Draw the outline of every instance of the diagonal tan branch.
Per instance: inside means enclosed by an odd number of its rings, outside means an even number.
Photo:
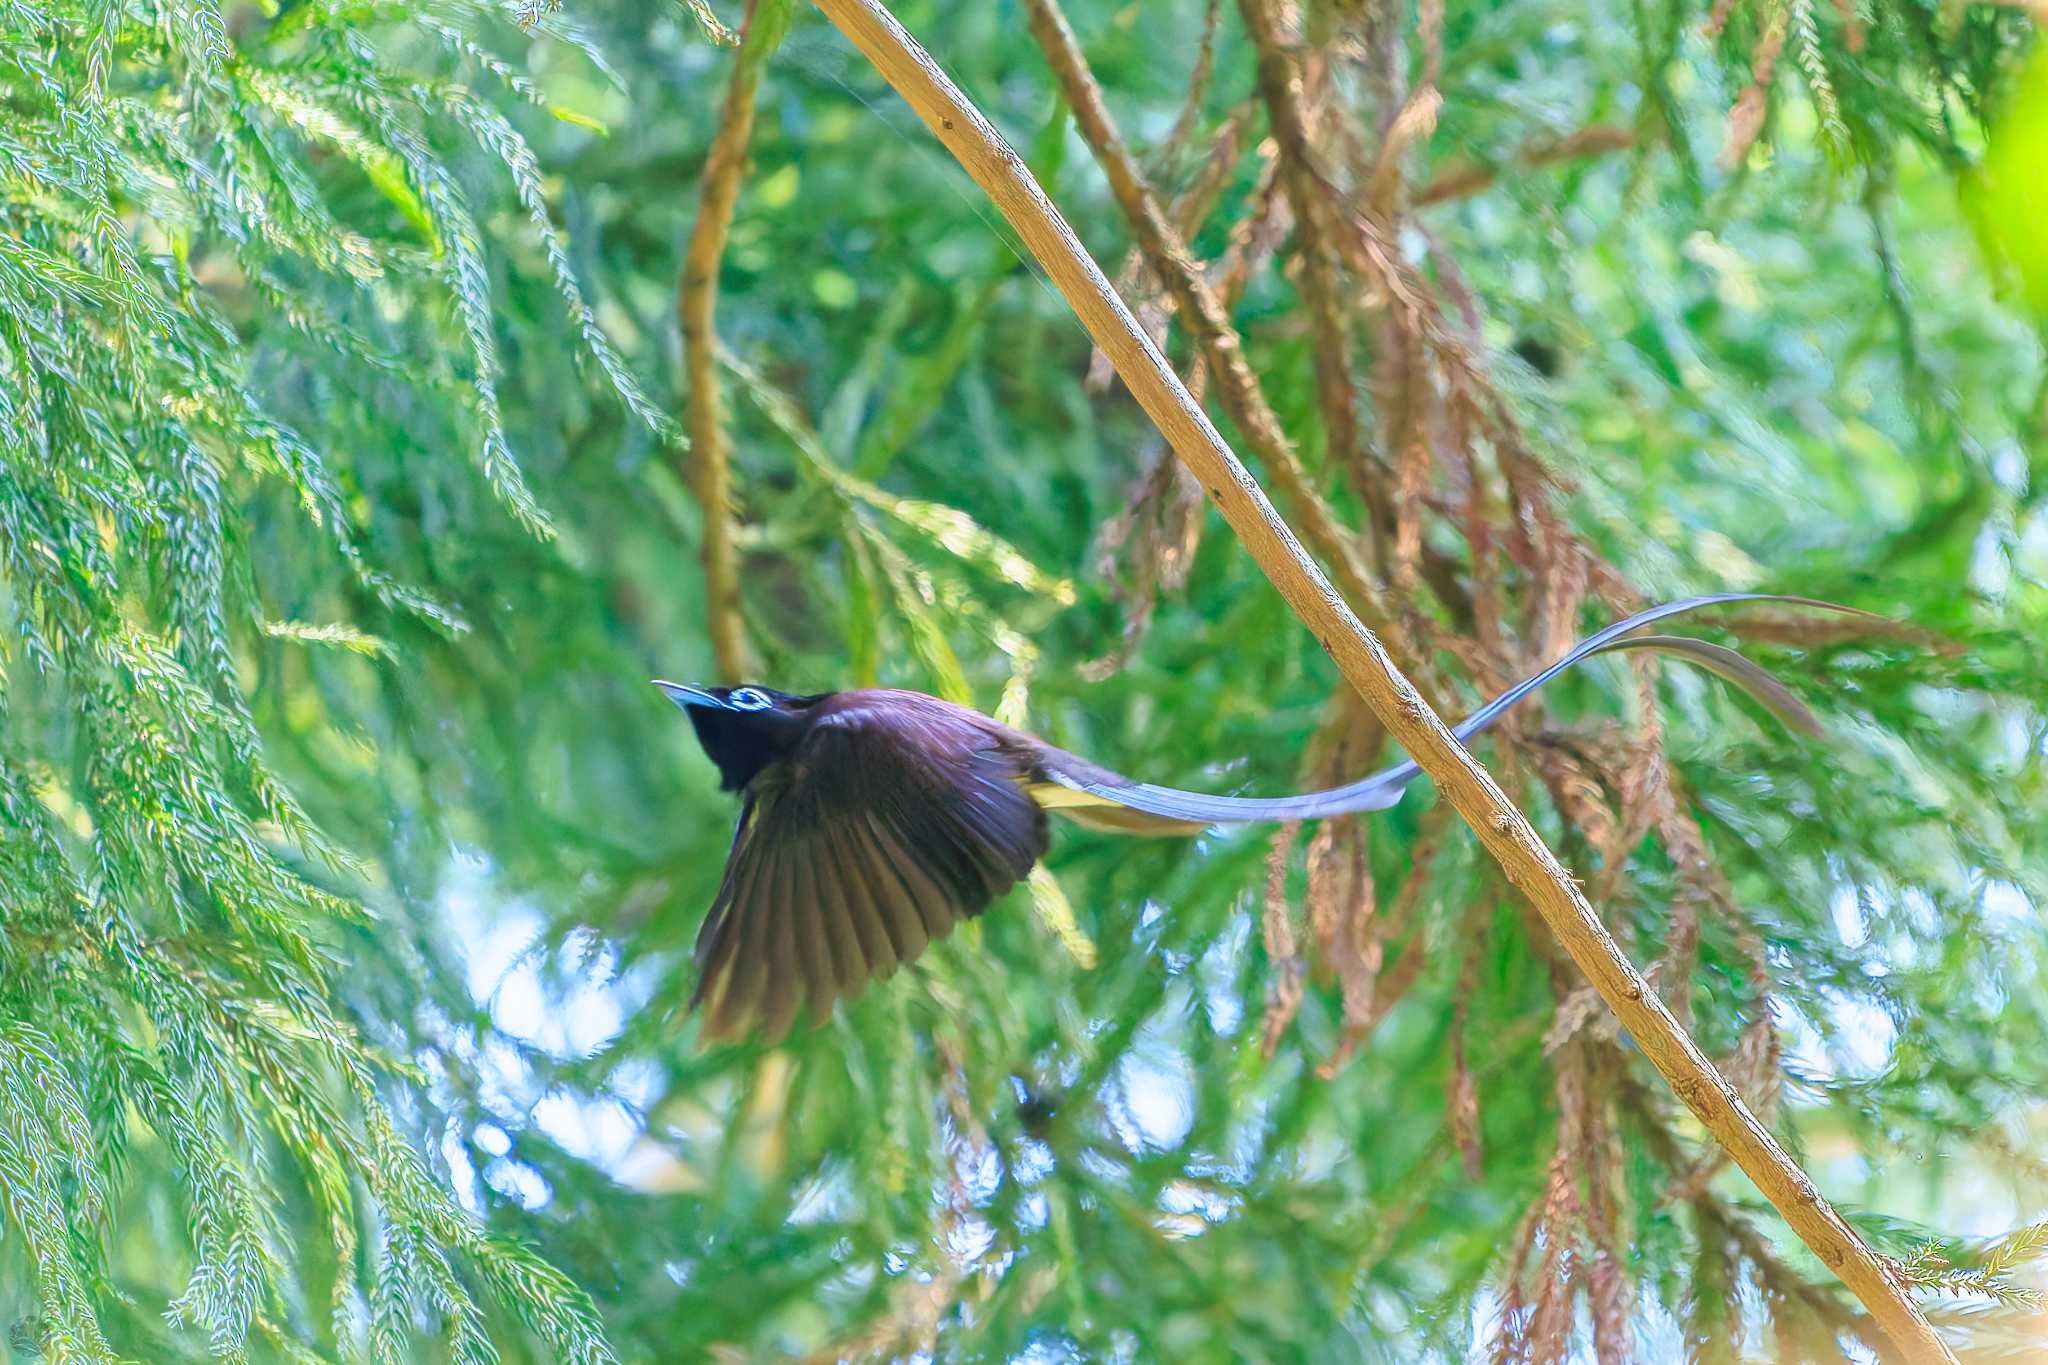
[[[1746,1107],[1615,944],[1569,874],[1483,768],[1461,747],[1322,573],[1148,338],[1017,154],[878,0],[815,0],[952,152],[1020,234],[1129,388],[1205,488],[1267,576],[1333,657],[1344,676],[1468,823],[1677,1094],[1778,1209],[1806,1244],[1849,1286],[1909,1359],[1954,1361],[1891,1267],[1868,1248]]]
[[[678,309],[683,341],[689,445],[687,479],[704,517],[702,547],[708,633],[718,674],[726,682],[741,681],[748,665],[738,586],[729,446],[725,435],[718,372],[715,315],[719,270],[739,191],[752,130],[756,87],[762,64],[787,31],[794,0],[748,0],[741,42],[703,174],[699,205],[678,287]]]

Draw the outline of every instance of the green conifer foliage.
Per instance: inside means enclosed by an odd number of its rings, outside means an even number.
[[[560,1360],[610,1360],[587,1295],[518,1241],[490,1234],[431,1171],[392,1105],[407,1059],[372,1038],[336,997],[353,936],[373,929],[365,864],[321,831],[273,765],[251,704],[260,655],[332,649],[384,657],[383,622],[460,636],[463,614],[381,564],[378,495],[354,451],[439,446],[531,536],[549,533],[506,435],[492,265],[459,162],[488,163],[513,186],[573,350],[656,427],[666,430],[599,329],[579,287],[529,147],[498,106],[539,92],[474,36],[517,30],[489,7],[442,3],[399,30],[409,7],[138,5],[9,5],[0,18],[0,537],[7,625],[0,710],[0,1180],[9,1232],[0,1287],[24,1346],[58,1362],[336,1353],[399,1361],[422,1329],[445,1336],[452,1360],[497,1360],[484,1307],[522,1324]]]
[[[681,1006],[735,811],[650,678],[711,669],[677,389],[676,277],[744,5],[0,0],[0,1360],[515,1361],[904,1356],[950,1359],[1666,1359],[1866,1352],[1873,1328],[1694,1129],[1471,838],[1425,790],[1369,822],[1148,844],[1064,831],[1040,880],[786,1046],[700,1049]],[[1751,587],[1837,598],[1911,623],[1876,637],[1733,615],[1720,624],[1827,720],[1811,745],[1691,675],[1611,664],[1572,678],[1482,752],[1688,1027],[1959,1344],[2025,1350],[2037,1331],[2048,1179],[2038,1154],[2048,1069],[2044,353],[1957,209],[1975,193],[2033,29],[2018,7],[1905,0],[1287,5],[1334,178],[1378,193],[1424,312],[1476,359],[1460,377],[1394,327],[1385,291],[1340,260],[1330,288],[1297,232],[1237,3],[1067,3],[1095,78],[1214,279],[1310,482],[1424,641],[1426,679],[1454,709],[1637,597]],[[1272,793],[1389,758],[1328,664],[1172,463],[992,212],[857,54],[803,5],[761,83],[716,312],[746,629],[765,681],[800,691],[882,682],[956,696],[1147,780]],[[1014,5],[907,0],[894,7],[1010,136],[1187,373],[1194,362]],[[1381,169],[1396,114],[1432,84],[1441,101]],[[1350,428],[1326,381],[1330,319],[1349,350]]]

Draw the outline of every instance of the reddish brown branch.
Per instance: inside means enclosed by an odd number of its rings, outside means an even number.
[[[1302,526],[1307,541],[1331,568],[1348,601],[1380,630],[1393,624],[1378,588],[1360,563],[1351,536],[1321,499],[1243,354],[1242,342],[1216,294],[1158,202],[1109,113],[1065,15],[1053,0],[1026,0],[1032,30],[1045,53],[1084,138],[1095,155],[1151,269],[1172,296],[1180,316],[1196,340],[1226,411],[1239,428]]]
[[[1576,159],[1594,157],[1632,148],[1637,142],[1632,131],[1609,125],[1592,125],[1560,138],[1544,139],[1525,144],[1507,159],[1506,165],[1516,170],[1531,170]],[[1446,168],[1413,194],[1411,202],[1418,208],[1479,194],[1496,184],[1502,167],[1466,161]]]
[[[1344,283],[1337,254],[1330,241],[1329,204],[1322,194],[1310,160],[1310,131],[1302,82],[1293,63],[1271,47],[1258,46],[1257,86],[1279,149],[1283,183],[1295,217],[1301,267],[1298,289],[1307,307],[1313,331],[1315,374],[1330,458],[1341,468],[1367,508],[1376,533],[1375,545],[1382,574],[1386,571],[1385,539],[1392,524],[1392,508],[1383,485],[1368,471],[1352,376],[1352,345],[1343,300]],[[1257,35],[1258,23],[1254,16],[1246,24]],[[1245,0],[1247,9],[1256,8],[1255,0]]]
[[[719,270],[741,183],[752,130],[756,87],[761,66],[787,31],[793,0],[748,0],[741,43],[704,170],[698,210],[678,287],[687,399],[686,426],[690,442],[686,479],[701,509],[703,521],[701,560],[704,572],[707,628],[718,674],[726,682],[740,681],[748,667],[739,591],[729,447],[725,434],[716,355],[715,315]]]

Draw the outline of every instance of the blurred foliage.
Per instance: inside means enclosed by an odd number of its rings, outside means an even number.
[[[787,1046],[700,1051],[680,1006],[734,809],[650,678],[711,670],[679,412],[676,281],[739,7],[521,6],[31,0],[0,8],[0,574],[7,623],[0,744],[0,1350],[23,1360],[636,1360],[913,1354],[1029,1359],[1777,1358],[1867,1347],[1868,1327],[1589,1003],[1527,910],[1428,791],[1343,829],[1144,843],[1063,831],[1046,879]],[[1488,756],[1709,1051],[1957,1339],[1988,1358],[2038,1342],[2047,1180],[2043,627],[2048,624],[2048,375],[2017,244],[2028,179],[2027,15],[2010,7],[1921,3],[1309,4],[1299,19],[1318,136],[1478,368],[1459,390],[1364,280],[1338,279],[1361,436],[1333,442],[1300,239],[1280,229],[1265,111],[1234,5],[1074,5],[1071,14],[1110,104],[1165,193],[1204,190],[1193,246],[1244,267],[1234,314],[1255,372],[1336,513],[1375,554],[1435,693],[1470,702],[1633,600],[1730,587],[1834,597],[1927,632],[1859,638],[1787,618],[1728,616],[1728,630],[1829,720],[1826,744],[1800,744],[1696,676],[1595,666],[1489,744]],[[805,691],[879,680],[963,697],[1136,777],[1269,793],[1385,758],[1322,653],[1169,467],[1128,396],[1091,380],[1086,340],[985,203],[846,43],[803,7],[765,72],[718,304],[749,641],[769,683]],[[1017,144],[1109,268],[1130,241],[1013,3],[898,10]],[[1434,126],[1382,159],[1396,113],[1434,85]],[[1399,486],[1406,543],[1379,536],[1364,492]],[[1481,431],[1457,421],[1456,392],[1500,400]],[[1259,1018],[1304,969],[1298,1015]]]

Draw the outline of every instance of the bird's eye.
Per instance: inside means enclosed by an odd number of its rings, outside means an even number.
[[[767,709],[772,705],[771,699],[760,690],[750,687],[742,687],[733,690],[728,696],[728,704],[735,709],[745,711],[753,711]]]

